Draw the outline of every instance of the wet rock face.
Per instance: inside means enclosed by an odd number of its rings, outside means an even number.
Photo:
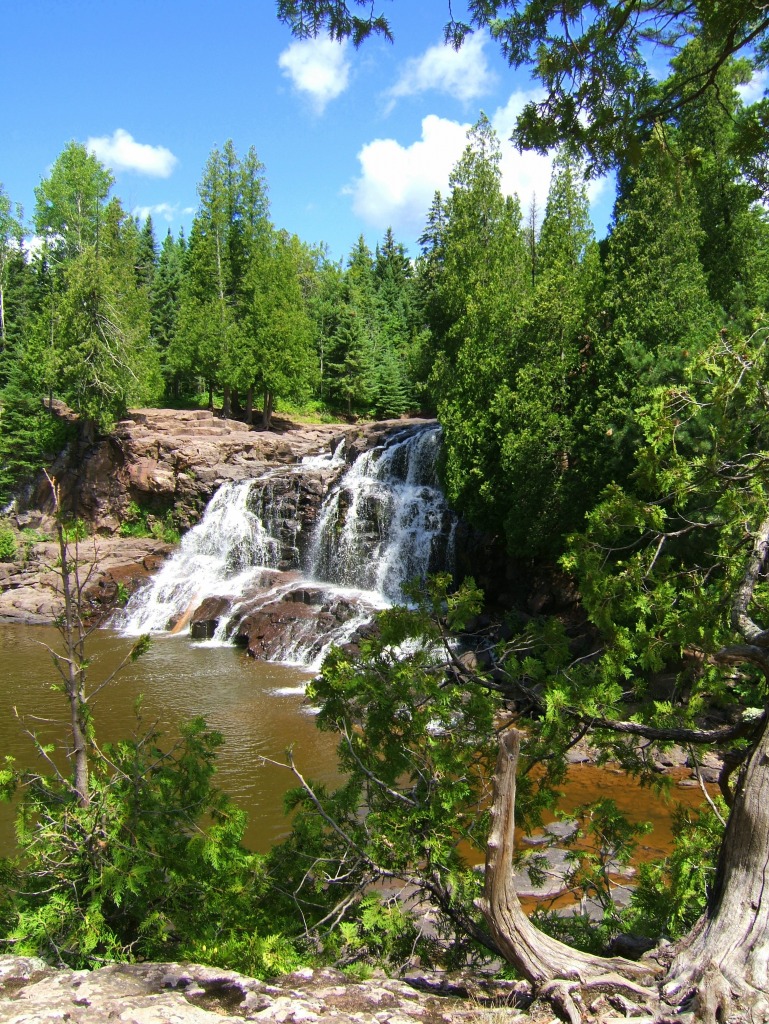
[[[99,1024],[110,1019],[129,1024],[223,1024],[253,1020],[279,1024],[309,1024],[331,1018],[335,1024],[408,1024],[465,1021],[476,1016],[483,999],[467,999],[470,980],[452,985],[429,984],[428,977],[415,978],[416,986],[380,975],[364,982],[354,982],[338,971],[305,968],[268,983],[231,971],[197,965],[161,964],[112,964],[94,971],[55,970],[36,958],[0,957],[0,1020],[13,1024],[40,1024],[65,1020],[73,1024]],[[515,983],[499,983],[489,999],[504,1000],[511,1007],[530,1002],[530,995]],[[472,987],[478,992],[483,983],[478,981]]]
[[[360,607],[343,598],[331,595],[321,588],[308,587],[290,591],[266,603],[255,598],[249,607],[249,601],[244,602],[238,621],[231,634],[235,642],[244,646],[251,657],[263,660],[278,660],[284,658],[288,650],[299,648],[307,651],[307,660],[311,661],[340,628],[360,613]]]

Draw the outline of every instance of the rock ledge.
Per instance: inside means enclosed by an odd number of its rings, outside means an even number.
[[[99,1024],[110,1020],[133,1024],[225,1024],[247,1020],[283,1024],[313,1024],[318,1021],[337,1024],[446,1024],[456,1021],[479,1021],[482,1003],[505,1004],[507,1021],[516,1015],[516,1007],[531,1001],[525,984],[506,982],[479,982],[470,999],[471,984],[437,983],[432,976],[418,974],[411,983],[379,975],[367,981],[355,982],[337,970],[304,968],[271,982],[263,982],[229,970],[176,963],[112,964],[93,971],[56,970],[35,958],[0,956],[0,1019],[8,1024],[39,1024],[64,1020],[74,1024]]]

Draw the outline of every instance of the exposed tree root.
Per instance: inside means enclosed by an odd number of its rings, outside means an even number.
[[[731,1012],[732,1004],[732,996],[731,989],[719,968],[714,964],[710,964],[703,974],[692,1002],[692,1008],[696,1016],[700,1018],[706,1024],[716,1024],[716,1021],[725,1021]]]
[[[668,970],[651,959],[634,962],[621,957],[603,958],[576,950],[539,931],[524,913],[517,896],[512,869],[515,803],[515,778],[522,734],[512,728],[501,736],[495,777],[491,832],[488,840],[484,899],[478,901],[492,935],[503,955],[568,1024],[581,1024],[587,1007],[601,994],[622,1014],[644,1012],[656,1020],[673,1018],[680,1012],[691,1012],[706,1024],[725,1024],[736,1002],[752,1011],[752,1021],[769,1021],[769,1003],[764,985],[769,947],[765,934],[755,934],[752,950],[746,953],[744,939],[750,932],[736,905],[729,900],[712,910],[679,946]],[[754,785],[751,798],[739,793],[738,810],[758,796],[762,805],[769,796]],[[756,911],[761,901],[758,892],[753,893],[757,905],[747,912],[756,925],[762,918]],[[769,763],[769,750],[761,751],[762,744],[769,748],[769,732],[766,728],[758,751]],[[740,845],[753,868],[755,858],[749,856],[748,836],[742,836]],[[758,813],[755,807],[746,817],[756,826]],[[739,829],[739,813],[736,820],[732,814],[731,830]],[[755,872],[750,872],[755,887]]]
[[[560,1016],[571,1024],[581,1024],[582,1018],[581,1006],[582,1000],[579,994],[579,984],[557,979],[548,982],[540,988],[538,994],[539,998],[546,999]]]

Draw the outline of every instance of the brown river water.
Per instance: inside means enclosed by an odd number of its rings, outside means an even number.
[[[146,726],[156,721],[165,734],[172,738],[179,721],[202,715],[211,727],[223,732],[225,742],[218,759],[218,785],[250,814],[245,841],[250,848],[264,852],[287,832],[289,824],[282,810],[283,794],[294,782],[288,771],[261,762],[261,756],[283,761],[286,749],[292,745],[297,766],[306,777],[332,783],[337,777],[334,736],[319,731],[302,691],[311,674],[298,668],[252,660],[236,647],[196,645],[184,637],[156,637],[148,654],[127,669],[98,695],[93,708],[97,734],[102,743],[131,735],[135,724],[134,705],[139,694],[143,696],[142,711]],[[55,628],[0,624],[0,757],[10,753],[21,767],[35,765],[34,749],[13,709],[44,737],[54,741],[64,734],[66,714],[63,696],[49,689],[56,676],[45,643],[55,647],[59,638]],[[564,787],[563,807],[572,808],[600,796],[611,796],[634,820],[654,822],[654,832],[642,839],[641,857],[652,857],[668,850],[670,843],[670,804],[620,773],[583,765],[574,766]],[[130,648],[131,642],[108,630],[100,630],[90,639],[91,685],[96,685]],[[13,847],[13,810],[0,802],[0,854],[9,854]],[[673,785],[671,799],[695,805],[703,801],[698,787]]]
[[[148,653],[121,673],[117,679],[97,695],[93,710],[98,740],[105,742],[129,736],[135,727],[135,700],[142,694],[142,716],[147,726],[157,721],[163,733],[172,738],[179,722],[200,715],[226,738],[219,752],[217,784],[249,812],[249,827],[244,841],[254,850],[265,851],[287,832],[288,823],[282,812],[283,793],[294,784],[290,772],[259,761],[262,756],[284,761],[286,749],[292,745],[298,769],[311,778],[331,783],[336,777],[335,738],[319,731],[301,690],[311,676],[299,668],[254,661],[233,647],[193,644],[184,637],[156,637]],[[0,757],[11,753],[22,767],[35,765],[35,751],[13,712],[14,706],[40,734],[53,740],[64,734],[66,713],[64,697],[49,688],[57,676],[44,643],[56,647],[59,637],[55,628],[0,624]],[[108,630],[100,630],[89,640],[90,685],[94,688],[130,649],[131,642]],[[7,804],[0,804],[0,853],[7,853],[13,842],[12,812]],[[32,716],[59,722],[38,723]]]

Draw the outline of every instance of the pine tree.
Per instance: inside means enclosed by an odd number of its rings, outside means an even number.
[[[8,308],[8,294],[14,270],[18,271],[19,258],[23,259],[21,244],[23,235],[22,210],[18,205],[14,206],[0,183],[0,360],[2,360],[13,329],[9,325]]]
[[[645,149],[642,161],[623,180],[607,249],[605,295],[597,339],[597,365],[600,412],[591,428],[610,438],[610,448],[597,436],[596,449],[605,448],[602,457],[607,471],[623,481],[639,437],[636,412],[647,400],[654,387],[681,381],[686,364],[709,342],[719,325],[718,311],[709,297],[706,275],[699,256],[702,240],[699,205],[687,170],[655,139]]]
[[[330,395],[348,416],[359,413],[368,413],[371,406],[373,386],[374,363],[368,331],[357,310],[346,302],[339,310],[335,334],[330,340],[327,362]]]
[[[185,246],[183,233],[176,242],[169,229],[161,247],[150,293],[151,334],[160,356],[165,382],[165,392],[168,397],[175,399],[194,390],[194,383],[190,381],[185,382],[181,374],[175,372],[168,358],[169,349],[176,334],[180,309],[184,268]]]
[[[272,232],[267,246],[262,248],[250,267],[251,298],[238,361],[239,375],[235,383],[249,392],[247,416],[250,422],[251,396],[255,388],[262,396],[262,427],[269,430],[276,399],[299,400],[306,397],[313,374],[313,327],[303,291],[303,273],[311,258],[297,237],[282,231]]]
[[[193,223],[186,262],[187,270],[180,314],[180,326],[169,354],[169,364],[177,373],[188,374],[194,370],[207,381],[211,402],[215,385],[223,388],[223,415],[230,416],[232,388],[237,388],[249,371],[241,360],[248,358],[249,342],[244,333],[251,297],[250,276],[259,252],[267,243],[271,229],[268,218],[267,189],[263,167],[252,147],[241,161],[229,140],[221,151],[215,148],[210,155],[199,188],[200,206]]]
[[[158,262],[158,254],[152,217],[148,214],[140,231],[137,258],[136,272],[139,285],[148,291],[152,288]]]

